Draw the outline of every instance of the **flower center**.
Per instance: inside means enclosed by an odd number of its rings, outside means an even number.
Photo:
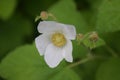
[[[60,33],[55,33],[53,34],[51,39],[53,44],[58,47],[61,47],[65,45],[66,43],[66,39],[64,35]]]

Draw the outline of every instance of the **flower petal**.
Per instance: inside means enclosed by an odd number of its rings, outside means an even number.
[[[76,31],[74,26],[72,25],[63,24],[53,21],[43,21],[39,23],[38,27],[38,31],[41,33],[49,33],[53,32],[51,33],[56,32],[60,32],[65,34],[68,39],[74,40],[76,37]]]
[[[53,68],[57,66],[63,59],[63,55],[62,52],[63,54],[63,49],[55,46],[53,44],[49,44],[46,50],[45,54],[44,58],[45,56],[45,60],[49,67]]]
[[[67,40],[67,44],[65,45],[63,49],[64,49],[65,52],[64,55],[65,60],[69,62],[73,62],[72,51],[73,50],[72,43],[70,40]]]
[[[56,21],[41,21],[38,26],[38,31],[41,33],[47,33],[54,32],[60,30],[58,31],[62,31],[63,27],[63,24],[55,22]]]
[[[39,36],[35,39],[35,43],[38,50],[41,56],[42,55],[45,53],[46,48],[48,45],[49,43],[50,45],[50,39],[48,34],[43,34]]]
[[[68,39],[75,40],[76,36],[76,31],[75,26],[71,25],[65,25],[64,28],[64,33]]]

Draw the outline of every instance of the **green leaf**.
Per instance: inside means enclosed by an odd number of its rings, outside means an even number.
[[[77,79],[78,80],[78,75],[76,74],[71,70],[66,70],[62,68],[64,68],[66,64],[62,61],[62,63],[56,68],[52,69],[47,66],[43,58],[43,56],[41,57],[38,52],[35,46],[36,45],[25,45],[25,46],[17,48],[16,50],[12,52],[8,55],[6,56],[8,57],[4,58],[0,66],[0,75],[4,78],[8,80],[50,80],[48,79],[54,80],[52,79],[56,78],[60,79],[60,76],[67,75],[63,77],[66,78],[64,79],[68,78],[73,75],[73,77]],[[66,72],[67,71],[69,72]],[[56,77],[57,76],[59,77]]]
[[[120,39],[120,31],[116,32],[115,32],[104,34],[103,37],[106,42],[108,46],[114,50],[114,53],[115,51],[117,55],[120,55],[120,46],[119,48],[120,44],[120,41],[119,43]]]
[[[73,55],[74,59],[79,58],[85,58],[88,53],[87,47],[86,49],[84,46],[78,44],[77,41],[73,41]]]
[[[63,69],[60,73],[59,73],[56,75],[51,79],[49,80],[81,80],[77,74],[72,70],[68,68]]]
[[[13,13],[16,7],[17,3],[17,1],[15,0],[0,0],[0,18],[4,20],[8,19]]]
[[[51,1],[45,0],[24,0],[22,1],[23,3],[24,9],[28,15],[32,16],[34,19],[37,15],[38,17],[40,13],[43,9],[44,10],[48,9],[48,7],[55,3],[55,2],[59,0],[49,0]],[[29,3],[28,4],[28,2],[29,2]]]
[[[118,58],[111,58],[111,59],[107,61],[102,64],[101,65],[98,70],[96,76],[96,80],[120,80],[120,59]]]
[[[73,0],[60,0],[60,1],[51,7],[49,7],[51,8],[47,10],[54,15],[57,19],[58,21],[62,23],[75,25],[77,32],[86,32],[90,30],[91,29],[87,27],[87,25],[82,16],[83,15],[79,14],[81,13],[76,10],[76,6]]]
[[[79,2],[76,3],[78,4],[78,8],[81,8],[81,5],[85,5],[83,6],[83,10],[80,9],[79,11],[81,12],[85,19],[89,28],[91,28],[91,30],[95,30],[97,18],[98,11],[99,7],[101,4],[103,0],[75,0]],[[82,3],[84,4],[81,4]],[[84,8],[85,8],[85,9],[84,10]]]
[[[12,18],[5,22],[0,22],[0,29],[1,27],[0,32],[0,38],[1,36],[0,43],[0,47],[1,45],[0,50],[0,60],[1,58],[1,57],[5,55],[5,53],[6,53],[11,50],[15,48],[15,47],[20,45],[24,43],[26,39],[26,36],[27,38],[30,34],[31,36],[32,30],[32,25],[30,21],[22,16],[18,14],[17,14],[12,17]]]
[[[74,68],[76,72],[80,75],[81,75],[82,79],[85,80],[95,80],[94,77],[95,79],[96,71],[101,63],[103,62],[103,60],[97,59],[94,60],[91,60],[87,62],[77,66]]]
[[[120,30],[120,4],[119,6],[120,0],[104,0],[99,9],[98,18],[96,25],[97,32],[98,31],[102,33],[103,32],[112,32]]]

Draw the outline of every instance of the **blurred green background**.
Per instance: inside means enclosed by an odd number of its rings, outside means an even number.
[[[119,59],[120,53],[120,0],[0,0],[0,80],[120,80],[120,57]],[[47,11],[51,13],[56,17],[59,22],[67,24],[72,24],[76,26],[77,33],[86,33],[92,31],[97,31],[100,37],[104,40],[105,44],[106,45],[99,46],[92,50],[92,54],[95,55],[102,57],[103,58],[98,58],[94,60],[84,63],[73,68],[67,68],[65,67],[70,65],[70,64],[63,61],[57,68],[53,69],[48,68],[44,61],[43,57],[40,57],[39,54],[36,49],[34,44],[34,40],[39,34],[37,30],[37,25],[40,21],[36,22],[34,21],[35,17],[39,15],[41,11]],[[74,61],[75,62],[79,60],[84,59],[88,53],[88,51],[85,47],[77,45],[77,41],[73,41],[73,45],[74,49],[73,53]]]
[[[0,0],[0,38],[1,36],[0,43],[1,44],[0,51],[0,59],[3,59],[1,58],[7,54],[5,53],[7,53],[15,48],[19,46],[27,43],[31,43],[33,42],[35,37],[36,37],[37,32],[36,28],[38,23],[35,23],[34,20],[36,16],[40,14],[41,10],[47,10],[50,6],[56,2],[56,0],[50,0],[52,1],[44,0],[30,0],[32,1],[26,0]]]

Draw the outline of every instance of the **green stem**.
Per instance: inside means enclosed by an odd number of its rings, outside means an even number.
[[[80,60],[79,61],[72,64],[67,67],[72,68],[79,65],[87,62],[92,59],[94,58],[91,57],[87,57],[87,58]]]
[[[112,56],[117,57],[118,57],[117,53],[110,47],[107,45],[105,46],[107,50],[111,53]]]
[[[107,57],[99,56],[92,55],[88,55],[88,57],[78,61],[74,63],[69,65],[69,66],[66,67],[71,68],[72,68],[84,63],[85,63],[91,60],[100,59],[107,59]]]

